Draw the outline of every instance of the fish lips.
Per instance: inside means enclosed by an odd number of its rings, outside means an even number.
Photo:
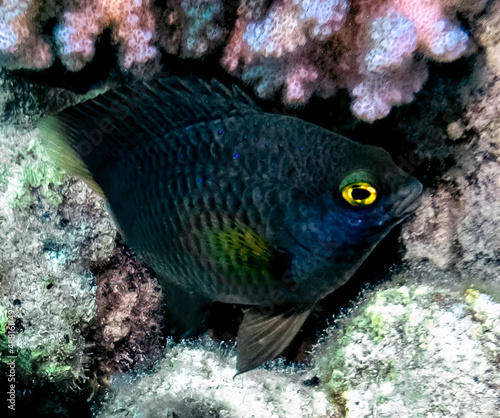
[[[421,204],[421,198],[423,189],[423,185],[417,179],[413,179],[413,180],[408,186],[404,188],[404,193],[399,194],[397,203],[395,203],[393,213],[396,218],[403,219],[415,212],[419,208]]]

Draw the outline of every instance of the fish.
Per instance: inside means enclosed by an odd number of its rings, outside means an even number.
[[[280,355],[293,339],[318,301],[345,284],[376,246],[392,228],[413,213],[420,204],[422,184],[397,166],[386,151],[376,146],[362,144],[295,117],[266,113],[236,85],[229,87],[214,79],[206,81],[193,75],[180,77],[168,76],[121,86],[56,114],[44,116],[38,124],[41,140],[54,162],[67,171],[82,178],[106,199],[110,211],[124,240],[141,260],[156,272],[169,311],[186,337],[198,331],[211,304],[217,302],[242,305],[244,314],[236,338],[237,374],[249,371]]]

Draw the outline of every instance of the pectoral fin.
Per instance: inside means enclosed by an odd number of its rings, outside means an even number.
[[[265,362],[274,358],[283,352],[283,351],[290,343],[298,332],[311,311],[312,307],[295,306],[281,313],[266,314],[260,311],[258,307],[253,307],[245,311],[244,318],[238,332],[237,343],[237,375],[253,369]]]

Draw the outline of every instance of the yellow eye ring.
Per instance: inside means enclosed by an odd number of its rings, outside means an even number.
[[[377,195],[377,190],[371,185],[367,183],[363,182],[357,182],[346,185],[342,190],[342,196],[346,202],[353,206],[359,207],[360,206],[366,206],[370,205],[376,201]]]

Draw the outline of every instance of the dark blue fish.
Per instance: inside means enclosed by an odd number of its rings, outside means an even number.
[[[40,127],[43,140],[56,162],[70,172],[81,176],[104,195],[126,241],[157,273],[169,308],[187,333],[199,327],[208,306],[215,301],[248,305],[237,337],[238,373],[247,371],[280,354],[298,332],[316,302],[344,284],[388,232],[417,208],[422,188],[421,184],[396,166],[387,152],[377,147],[363,145],[296,118],[265,113],[235,86],[231,91],[215,81],[208,84],[194,77],[170,77],[121,87],[41,121]]]

